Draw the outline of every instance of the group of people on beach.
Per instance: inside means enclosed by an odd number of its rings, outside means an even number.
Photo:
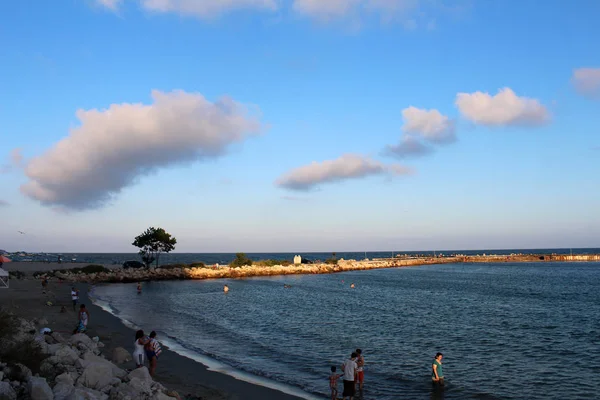
[[[137,368],[143,367],[145,364],[145,360],[148,360],[150,376],[154,376],[156,369],[158,359],[162,351],[161,345],[156,338],[157,335],[155,331],[151,331],[150,335],[146,336],[143,330],[138,330],[135,335],[133,357]]]
[[[338,400],[338,380],[341,376],[343,380],[343,400],[353,400],[357,389],[362,397],[364,378],[364,370],[365,360],[361,349],[357,349],[351,353],[350,358],[344,361],[341,367],[342,373],[338,375],[336,366],[331,366],[331,373],[329,379],[331,396],[331,400]],[[431,377],[433,386],[435,390],[443,389],[444,385],[444,377],[442,363],[443,354],[439,352],[435,356],[432,365],[432,372]]]
[[[80,304],[78,311],[78,321],[76,326],[73,332],[73,334],[86,332],[89,321],[90,314],[85,305],[86,304]],[[73,311],[76,311],[77,304],[79,303],[79,292],[77,288],[72,286],[71,291],[71,296]]]

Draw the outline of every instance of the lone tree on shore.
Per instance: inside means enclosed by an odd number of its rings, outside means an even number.
[[[134,239],[132,245],[140,248],[138,253],[147,268],[154,261],[156,262],[156,266],[158,267],[160,254],[163,252],[168,253],[175,249],[175,245],[177,242],[175,237],[173,237],[162,228],[158,228],[150,227],[145,231]]]

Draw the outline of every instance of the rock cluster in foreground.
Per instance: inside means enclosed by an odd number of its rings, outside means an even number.
[[[120,368],[101,354],[103,344],[84,334],[77,334],[66,339],[59,332],[48,335],[33,335],[29,332],[35,332],[35,325],[22,319],[17,331],[13,336],[20,343],[28,343],[39,348],[44,357],[39,368],[39,374],[34,375],[28,367],[22,364],[8,364],[0,360],[0,400],[15,400],[20,399],[43,400],[179,400],[178,394],[167,389],[158,382],[153,381],[146,367],[136,369],[130,372]],[[131,360],[130,354],[125,349],[119,348],[112,352],[116,362],[123,362]]]

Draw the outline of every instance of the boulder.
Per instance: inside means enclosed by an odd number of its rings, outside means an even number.
[[[54,338],[54,340],[58,343],[67,343],[67,340],[58,332],[53,332],[50,336]]]
[[[152,383],[153,381],[151,376],[150,376],[148,368],[144,366],[144,367],[137,368],[131,371],[128,375],[129,379],[138,379],[142,381]]]
[[[132,356],[130,352],[125,349],[121,347],[118,347],[113,350],[112,355],[112,361],[118,364],[122,364],[126,362],[132,361]]]
[[[73,391],[65,400],[108,400],[108,396],[106,394],[96,391],[92,389],[79,387],[75,387]]]
[[[86,366],[91,363],[104,363],[111,367],[112,371],[112,375],[121,379],[123,379],[127,376],[127,372],[121,369],[111,362],[106,359],[88,352],[83,355],[83,358],[77,360],[76,365],[81,368],[85,369]]]
[[[15,400],[17,399],[17,395],[10,383],[6,382],[0,382],[0,400]]]
[[[161,392],[158,392],[156,393],[150,397],[150,400],[172,400],[176,399],[175,397],[171,397]]]
[[[52,390],[44,378],[36,377],[30,377],[28,383],[28,387],[31,400],[54,400],[54,395]]]
[[[1,382],[4,378],[4,372],[2,371],[0,371],[0,380]]]
[[[52,336],[48,335],[44,335],[44,339],[47,344],[52,344],[56,343],[56,341]]]
[[[110,392],[110,400],[133,400],[143,398],[143,395],[137,390],[133,387],[124,383],[122,383],[112,388]]]
[[[66,372],[59,375],[55,378],[55,381],[58,383],[63,383],[69,385],[74,385],[74,380],[70,373],[69,373]]]
[[[53,390],[54,398],[56,400],[64,400],[68,398],[72,394],[75,389],[75,387],[71,384],[70,384],[63,382],[59,382],[54,386]]]
[[[97,347],[90,337],[85,334],[81,333],[77,333],[79,334],[72,335],[70,339],[69,338],[69,343],[70,343],[78,347],[79,343],[82,343],[86,348],[91,350]]]
[[[32,375],[32,373],[30,369],[22,364],[18,363],[8,369],[10,372],[6,374],[9,375],[11,379],[11,380],[18,381],[28,381],[28,380]]]
[[[111,384],[113,378],[112,369],[110,366],[105,363],[95,362],[87,365],[82,375],[78,378],[77,383],[88,388],[94,389],[98,390],[106,386]]]
[[[79,358],[79,354],[73,349],[65,345],[59,345],[63,346],[55,351],[54,355],[58,360],[59,363],[64,364],[74,364]]]

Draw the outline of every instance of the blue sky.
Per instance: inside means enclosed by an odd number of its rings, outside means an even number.
[[[97,252],[135,251],[130,241],[148,226],[161,226],[178,238],[180,252],[410,250],[555,247],[597,247],[600,227],[598,174],[600,170],[600,54],[593,45],[600,39],[600,3],[592,0],[562,1],[320,0],[231,0],[228,7],[215,0],[79,0],[43,1],[25,0],[0,3],[0,134],[3,144],[0,154],[0,247],[7,250]],[[406,143],[430,150],[422,155]]]

